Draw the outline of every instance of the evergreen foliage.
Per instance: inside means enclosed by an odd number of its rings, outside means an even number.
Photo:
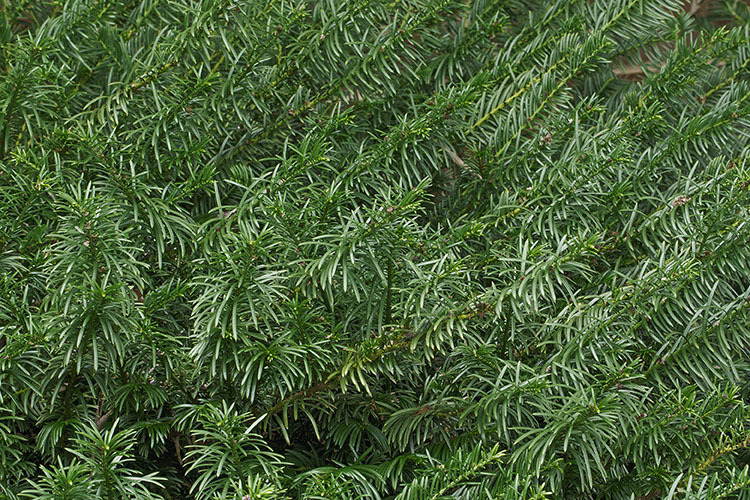
[[[0,4],[0,499],[399,499],[750,499],[750,7],[744,0],[266,0],[16,0]]]

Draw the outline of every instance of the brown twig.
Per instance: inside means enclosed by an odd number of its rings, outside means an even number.
[[[183,460],[181,452],[181,446],[179,440],[180,436],[179,433],[174,432],[169,436],[175,448],[176,457],[179,465],[183,468]]]
[[[113,413],[113,412],[114,411],[110,410],[100,416],[95,420],[95,424],[98,430],[102,430],[102,429]]]

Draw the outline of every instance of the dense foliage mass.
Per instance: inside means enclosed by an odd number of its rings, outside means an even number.
[[[750,381],[750,7],[743,0],[391,0],[18,0],[0,5],[0,499],[29,499],[555,499],[750,498]]]

